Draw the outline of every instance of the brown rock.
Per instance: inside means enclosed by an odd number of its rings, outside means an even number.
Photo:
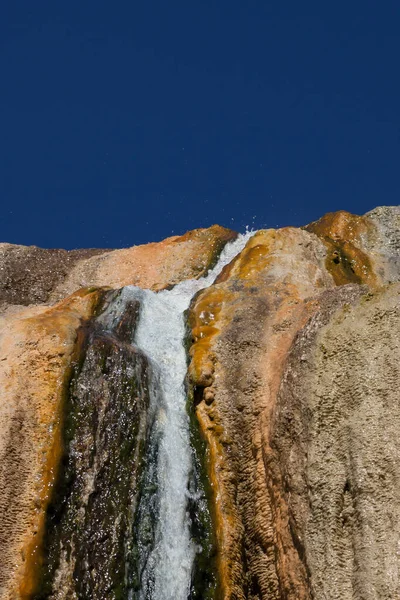
[[[53,289],[64,279],[69,272],[78,262],[108,251],[97,249],[88,249],[67,251],[58,249],[44,249],[33,246],[29,247],[4,243],[0,243],[0,309],[3,304],[22,305],[39,304],[47,302]]]

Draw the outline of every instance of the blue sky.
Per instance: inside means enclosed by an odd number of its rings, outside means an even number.
[[[399,63],[400,51],[400,3],[389,0],[380,4],[370,1],[358,2],[238,1],[196,2],[72,0],[68,2],[18,0],[2,4],[0,11],[0,241],[51,247],[117,247],[143,243],[215,223],[241,230],[247,225],[257,228],[304,224],[328,212],[342,208],[361,214],[379,204],[399,204],[400,96]]]

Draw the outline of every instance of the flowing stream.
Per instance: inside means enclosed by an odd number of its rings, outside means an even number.
[[[188,308],[195,293],[211,285],[223,268],[242,250],[253,232],[247,232],[226,245],[215,267],[203,279],[183,281],[173,288],[156,293],[131,286],[125,287],[120,298],[122,302],[140,300],[140,314],[133,342],[149,357],[152,370],[150,396],[151,410],[153,414],[153,430],[147,452],[151,457],[143,486],[152,493],[144,492],[139,509],[137,543],[140,551],[139,564],[139,592],[130,594],[132,599],[145,600],[187,600],[190,588],[192,568],[197,548],[190,534],[190,518],[188,513],[189,479],[192,468],[192,453],[190,443],[189,418],[186,409],[186,392],[184,383],[187,369],[187,357],[184,345],[185,331],[184,313]]]

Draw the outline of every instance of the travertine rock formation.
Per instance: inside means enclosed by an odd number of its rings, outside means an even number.
[[[294,533],[308,568],[310,597],[340,599],[394,599],[400,596],[400,580],[398,551],[400,535],[400,491],[398,485],[400,407],[398,385],[400,374],[399,327],[400,321],[400,284],[394,284],[360,296],[359,290],[353,289],[346,296],[343,288],[325,296],[320,310],[299,333],[290,351],[281,384],[272,423],[271,443],[285,481],[290,526]]]
[[[216,533],[218,538],[221,597],[234,599],[374,599],[398,597],[398,579],[396,545],[400,538],[394,525],[399,508],[396,465],[399,446],[395,438],[400,426],[396,404],[396,378],[399,359],[399,286],[389,282],[399,281],[399,208],[380,208],[361,218],[343,212],[331,214],[302,230],[290,228],[258,232],[212,287],[200,293],[193,304],[191,319],[193,338],[189,374],[196,393],[197,415],[209,449],[209,473],[213,484]]]
[[[188,319],[192,334],[188,380],[200,429],[205,442],[215,540],[218,583],[217,597],[226,600],[386,600],[400,598],[399,548],[400,544],[400,416],[398,391],[400,352],[400,207],[380,207],[362,217],[339,211],[305,227],[258,231],[212,286],[195,296]],[[116,289],[131,284],[158,290],[205,273],[234,233],[216,226],[154,244],[113,251],[49,251],[4,244],[0,246],[0,298],[3,312],[0,341],[0,600],[39,598],[125,598],[124,575],[120,567],[123,538],[137,495],[137,473],[147,415],[146,359],[125,343],[126,330],[133,330],[137,307],[132,306],[110,333],[103,331],[98,315]],[[68,465],[65,461],[66,434],[71,438]],[[99,450],[94,461],[90,449],[94,444]],[[54,490],[63,497],[57,506]]]

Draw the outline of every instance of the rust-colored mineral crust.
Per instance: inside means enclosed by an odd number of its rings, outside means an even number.
[[[294,228],[260,231],[252,238],[236,261],[222,273],[215,285],[199,294],[192,308],[192,318],[194,342],[191,351],[192,360],[189,371],[199,402],[196,411],[210,450],[210,473],[215,495],[215,518],[219,550],[220,597],[233,599],[262,598],[308,598],[308,584],[306,568],[293,543],[287,523],[287,509],[279,474],[274,468],[272,451],[269,444],[270,413],[274,406],[285,358],[295,335],[317,308],[317,301],[309,300],[315,293],[333,286],[333,279],[325,269],[326,252],[324,246],[315,235]]]
[[[326,246],[327,252],[326,267],[332,274],[337,285],[341,285],[349,282],[360,283],[365,283],[371,286],[381,285],[387,282],[398,281],[400,276],[400,206],[383,206],[376,208],[363,216],[353,215],[345,211],[329,213],[317,221],[303,228],[320,237]]]
[[[369,395],[362,377],[374,355],[370,355],[369,332],[379,310],[365,318],[362,298],[371,290],[380,297],[382,284],[399,278],[399,235],[394,217],[398,214],[394,208],[386,207],[361,218],[342,211],[330,214],[306,228],[259,231],[248,243],[244,250],[222,273],[214,285],[198,294],[192,305],[190,319],[193,337],[189,374],[194,390],[197,417],[208,447],[208,467],[213,489],[214,516],[218,547],[219,597],[225,599],[305,600],[394,598],[395,584],[382,585],[384,563],[390,565],[390,578],[394,579],[394,545],[385,547],[383,523],[368,538],[381,540],[369,553],[371,569],[378,569],[380,574],[369,574],[356,563],[362,558],[361,528],[368,528],[368,501],[364,504],[363,525],[351,516],[360,544],[348,558],[340,537],[340,504],[345,482],[338,481],[321,451],[314,464],[308,434],[310,426],[314,427],[315,447],[319,447],[318,436],[322,426],[330,427],[330,412],[320,408],[320,425],[310,423],[312,410],[305,400],[300,402],[293,391],[297,384],[306,398],[319,397],[314,371],[317,367],[305,352],[298,350],[302,333],[325,327],[343,307],[360,338],[353,348],[349,332],[334,368],[326,374],[326,379],[344,400],[350,388],[337,389],[341,380],[339,360],[348,361],[343,377],[358,390],[355,395]],[[341,424],[324,444],[326,454],[334,444],[351,470],[351,452],[340,446],[345,441],[346,419],[339,415],[343,405],[336,412]],[[390,388],[393,394],[398,393],[393,384],[396,360],[394,352],[389,368],[393,371],[386,386],[379,382],[386,376],[383,366],[371,370],[378,399],[382,388],[382,403]],[[358,450],[366,456],[360,460],[364,466],[383,443],[364,434]],[[397,316],[388,307],[392,332],[388,345],[391,353],[400,334]],[[388,509],[389,501],[378,499],[379,511],[386,513],[386,526],[398,508]],[[351,376],[352,358],[363,344],[357,371]],[[292,381],[290,411],[286,412],[286,381]],[[382,457],[379,468],[383,478],[394,476],[389,463],[386,473]],[[372,346],[378,342],[379,319],[371,336]],[[389,498],[400,496],[400,487],[393,483]],[[336,590],[335,574],[340,567],[340,591]],[[309,365],[310,375],[303,379],[303,364]],[[353,496],[357,497],[357,482],[351,482]],[[335,548],[330,569],[330,547]],[[334,407],[336,396],[333,392],[330,401]],[[389,420],[389,406],[383,416]],[[400,543],[397,533],[389,534]],[[322,526],[325,510],[327,523]],[[386,319],[384,309],[379,318]],[[331,390],[326,382],[326,395]]]
[[[353,215],[345,211],[340,211],[333,213],[329,213],[316,222],[304,227],[308,231],[314,233],[322,239],[327,248],[326,268],[332,275],[337,285],[342,285],[350,282],[359,283],[366,283],[370,285],[376,285],[377,279],[370,257],[364,252],[363,241],[370,236],[375,228],[367,218]]]

